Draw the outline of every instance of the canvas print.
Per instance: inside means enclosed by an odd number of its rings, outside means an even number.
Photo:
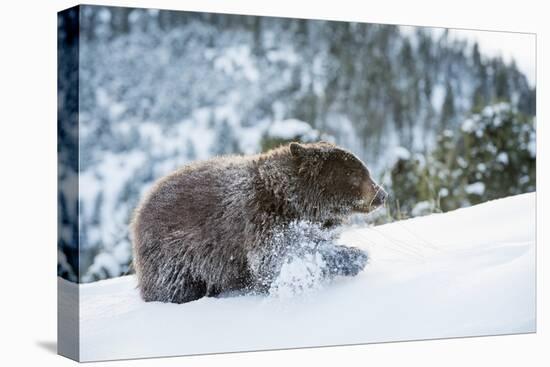
[[[535,268],[536,138],[535,34],[531,34],[131,8],[81,5],[58,13],[58,353],[80,361],[110,360],[524,333],[536,332]]]

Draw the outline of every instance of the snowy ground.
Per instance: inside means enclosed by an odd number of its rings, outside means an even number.
[[[350,229],[342,234],[341,242],[368,250],[371,259],[365,271],[354,278],[339,279],[312,291],[289,298],[250,296],[217,299],[207,298],[183,305],[141,302],[138,294],[134,277],[129,276],[80,286],[80,356],[82,361],[270,349],[483,335],[535,332],[535,193],[507,198],[444,214],[438,214],[371,228]],[[60,279],[60,293],[70,292],[64,281]]]

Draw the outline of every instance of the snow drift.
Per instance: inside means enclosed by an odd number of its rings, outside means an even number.
[[[437,214],[370,228],[350,228],[344,231],[339,242],[369,251],[370,261],[365,270],[354,278],[340,278],[293,297],[240,296],[223,298],[205,298],[186,304],[145,303],[140,299],[133,275],[80,286],[80,358],[84,361],[271,349],[501,334],[534,332],[536,327],[535,302],[535,193],[530,193],[494,201],[444,214]],[[70,297],[75,288],[59,277],[61,297]]]

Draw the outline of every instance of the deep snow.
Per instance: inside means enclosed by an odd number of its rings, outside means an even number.
[[[535,193],[530,193],[494,201],[444,214],[437,214],[370,228],[351,228],[343,232],[339,242],[367,249],[371,258],[364,272],[353,278],[341,278],[296,296],[240,296],[225,298],[205,298],[183,305],[155,303],[145,303],[139,298],[134,277],[130,276],[80,285],[80,356],[82,361],[270,349],[483,335],[535,332]],[[59,277],[61,297],[69,297],[73,288]]]

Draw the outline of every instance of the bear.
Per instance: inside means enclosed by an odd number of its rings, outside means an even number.
[[[135,209],[130,226],[133,251],[133,263],[141,296],[144,301],[183,303],[233,292],[245,292],[266,293],[281,267],[281,255],[292,246],[293,229],[296,223],[310,223],[312,236],[323,230],[337,227],[353,213],[369,213],[384,204],[387,194],[381,186],[375,182],[365,164],[351,152],[332,143],[325,142],[307,143],[293,142],[261,154],[220,156],[204,161],[191,163],[158,180]],[[323,272],[325,277],[357,275],[366,265],[368,257],[363,250],[316,239],[323,244],[308,250],[319,252],[326,266]]]

